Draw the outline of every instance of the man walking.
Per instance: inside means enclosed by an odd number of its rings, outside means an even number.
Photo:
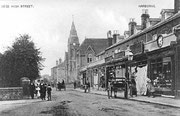
[[[35,86],[35,85],[32,81],[29,86],[30,94],[32,99],[34,99]]]
[[[51,101],[51,92],[52,90],[50,85],[49,83],[47,89],[47,93],[48,97],[47,95],[48,101]]]

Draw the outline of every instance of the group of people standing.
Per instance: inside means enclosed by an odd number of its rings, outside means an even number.
[[[39,80],[36,84],[33,82],[30,83],[29,87],[31,98],[34,99],[34,94],[35,94],[37,98],[41,98],[42,100],[46,100],[46,94],[47,92],[47,97],[48,101],[51,100],[51,93],[52,89],[50,84],[48,84],[44,83],[41,79],[40,83]]]

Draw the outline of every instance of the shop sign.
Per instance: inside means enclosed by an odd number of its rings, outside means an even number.
[[[122,51],[114,54],[114,59],[116,59],[123,58],[125,55],[125,51]]]
[[[162,48],[170,46],[170,45],[172,41],[176,41],[176,36],[175,35],[171,33],[172,34],[164,35],[164,34],[157,36],[157,39],[156,39],[144,44],[144,48],[145,52],[148,52]]]
[[[113,60],[113,58],[114,57],[110,56],[105,58],[105,62],[109,62]]]
[[[136,43],[130,46],[130,49],[133,54],[134,55],[143,53],[143,50],[144,46],[143,42],[140,42]]]

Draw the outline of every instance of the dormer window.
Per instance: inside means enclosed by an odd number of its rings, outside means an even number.
[[[92,54],[88,54],[87,57],[87,63],[91,63],[92,61]]]

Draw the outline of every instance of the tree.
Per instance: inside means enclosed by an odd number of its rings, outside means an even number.
[[[20,86],[20,78],[24,77],[28,77],[31,80],[33,80],[39,77],[39,71],[42,70],[43,66],[41,62],[44,61],[44,57],[43,59],[41,55],[40,49],[37,49],[34,43],[29,35],[25,34],[26,35],[20,35],[20,37],[16,38],[15,42],[11,45],[13,46],[8,48],[8,49],[3,55],[0,60],[0,66],[2,70],[3,68],[2,72],[1,77],[7,85],[8,86]]]

